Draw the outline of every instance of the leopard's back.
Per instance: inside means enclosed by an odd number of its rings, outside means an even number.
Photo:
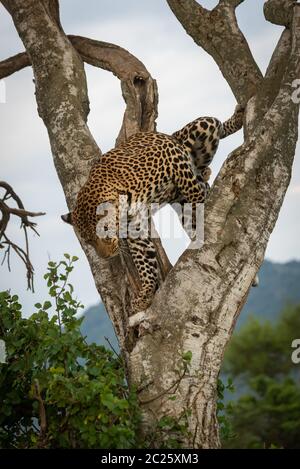
[[[210,165],[217,149],[219,140],[242,128],[243,111],[238,107],[233,116],[223,124],[217,118],[205,117],[199,118],[185,126],[180,130],[171,135],[151,132],[139,132],[119,146],[103,155],[98,163],[94,165],[85,184],[79,193],[76,206],[71,218],[83,239],[94,246],[99,256],[105,258],[112,257],[120,252],[119,230],[107,241],[107,216],[97,212],[98,207],[104,203],[113,203],[118,217],[120,213],[120,196],[124,196],[128,199],[129,221],[143,221],[143,216],[138,209],[133,213],[134,203],[148,204],[153,203],[163,204],[175,201],[180,208],[187,203],[191,204],[193,213],[190,222],[194,230],[195,208],[204,201],[209,189],[207,182],[210,176]],[[155,248],[150,234],[148,231],[146,238],[132,236],[132,233],[127,236],[128,247],[141,281],[141,289],[137,297],[132,303],[133,311],[145,310],[151,302],[158,284],[158,267]],[[104,230],[99,234],[98,228],[104,220]],[[117,218],[116,231],[121,224]],[[146,213],[146,221],[150,218]]]

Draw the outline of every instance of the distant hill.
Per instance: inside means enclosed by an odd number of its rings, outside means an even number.
[[[263,265],[259,274],[260,282],[259,287],[252,289],[246,304],[242,312],[237,325],[238,328],[246,319],[249,315],[254,315],[262,319],[275,319],[283,308],[288,304],[300,304],[300,261],[293,261],[281,264],[266,260]],[[105,336],[109,339],[114,348],[118,348],[117,340],[103,303],[88,309],[84,312],[85,318],[81,327],[83,334],[87,336],[88,342],[94,342],[108,346]]]
[[[105,337],[109,340],[114,348],[118,348],[118,342],[111,323],[103,303],[98,304],[89,308],[83,313],[85,317],[83,322],[81,325],[81,330],[83,335],[87,336],[87,342],[89,343],[94,342],[98,344],[104,345],[109,349],[109,345]]]
[[[253,314],[258,317],[264,319],[272,319],[276,318],[285,306],[289,304],[300,304],[300,261],[293,261],[285,263],[276,263],[266,260],[263,264],[260,270],[259,275],[260,282],[258,288],[252,288],[247,301],[240,316],[238,324],[243,323],[249,315]]]

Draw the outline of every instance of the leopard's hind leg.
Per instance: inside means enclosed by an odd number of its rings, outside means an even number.
[[[138,239],[128,238],[128,246],[140,278],[141,285],[141,289],[138,296],[132,301],[132,308],[134,313],[147,309],[150,305],[158,285],[158,267],[155,248],[153,242],[150,237],[145,239],[137,238]]]

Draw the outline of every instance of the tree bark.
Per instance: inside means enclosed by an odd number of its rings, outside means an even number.
[[[288,1],[269,0],[265,12],[267,20],[284,22],[286,28],[274,52],[265,77],[261,73],[237,24],[235,9],[243,0],[223,0],[210,12],[194,0],[167,0],[172,10],[194,41],[212,55],[239,102],[247,105],[245,121],[245,142],[227,158],[213,186],[205,208],[205,243],[201,250],[187,250],[168,275],[147,312],[128,318],[128,295],[134,288],[135,278],[133,273],[131,289],[124,283],[124,271],[120,267],[120,258],[101,262],[92,249],[81,243],[89,260],[96,284],[114,325],[126,362],[129,382],[137,387],[144,417],[142,431],[156,435],[153,445],[160,445],[155,429],[160,418],[167,415],[187,426],[187,431],[181,435],[171,428],[168,436],[175,436],[185,448],[218,448],[220,444],[216,411],[217,381],[225,348],[231,336],[237,318],[246,300],[253,279],[263,260],[268,240],[277,219],[290,179],[297,138],[299,106],[291,100],[292,82],[300,76],[299,42],[300,38],[300,8]],[[82,60],[113,71],[121,80],[127,107],[118,142],[140,129],[155,129],[157,96],[156,85],[142,64],[130,55],[126,67],[126,51],[113,45],[105,46],[100,42],[78,37],[65,37],[56,10],[50,12],[46,2],[31,0],[1,0],[11,14],[24,44],[35,74],[38,108],[47,128],[56,167],[70,207],[74,206],[77,192],[85,181],[92,163],[100,157],[100,152],[86,124],[88,109],[87,89]],[[166,275],[169,265],[162,253],[162,276]],[[187,351],[193,352],[190,364],[182,358]],[[18,60],[12,61],[18,69]]]
[[[91,166],[102,155],[86,124],[89,107],[85,75],[82,60],[113,72],[121,81],[123,95],[126,102],[126,108],[122,126],[116,143],[119,143],[140,130],[154,130],[157,113],[157,90],[156,83],[142,63],[126,50],[112,44],[92,40],[76,36],[67,37],[62,30],[59,20],[58,2],[40,1],[18,1],[2,0],[3,4],[11,14],[26,50],[27,51],[0,63],[0,79],[32,63],[35,79],[38,110],[47,128],[55,165],[70,209],[74,207],[77,193],[87,179]],[[131,258],[126,258],[126,263],[119,257],[106,261],[99,259],[93,249],[80,240],[83,248],[88,258],[97,288],[113,323],[121,348],[131,339],[128,335],[128,312],[130,308],[130,298],[137,293],[139,285],[138,276]],[[171,265],[159,239],[154,239],[160,268],[160,282],[166,277]],[[71,41],[77,50],[72,47]]]
[[[188,421],[189,434],[183,441],[184,446],[202,448],[220,447],[216,414],[216,386],[225,348],[231,336],[237,318],[246,300],[253,279],[263,260],[266,246],[277,219],[290,179],[297,138],[299,106],[291,100],[292,81],[299,77],[300,69],[299,49],[300,33],[300,7],[295,5],[292,31],[286,30],[282,36],[271,60],[265,79],[259,78],[255,64],[249,71],[241,89],[238,75],[229,82],[234,92],[242,101],[251,97],[255,80],[256,91],[247,108],[245,129],[247,137],[244,144],[230,155],[224,164],[215,182],[205,209],[205,244],[200,251],[186,251],[172,270],[158,293],[144,320],[148,323],[147,329],[153,332],[140,338],[131,354],[130,367],[132,378],[146,376],[150,385],[141,391],[141,398],[144,402],[145,427],[152,428],[154,421],[165,415],[170,415],[178,419],[186,415],[185,411],[192,411]],[[177,386],[180,357],[186,351],[192,351],[193,355],[190,371]],[[232,63],[225,50],[223,61],[219,56],[221,49],[218,54],[218,62],[225,77]],[[250,59],[246,49],[241,48],[240,60],[246,59],[240,73],[248,67]],[[231,9],[231,3],[223,1],[219,5]],[[232,21],[225,10],[223,21]],[[182,2],[167,1],[175,8]],[[175,388],[176,401],[169,399]],[[256,99],[264,93],[264,101]],[[231,41],[226,32],[223,38]],[[202,40],[198,35],[197,39],[203,47]],[[212,49],[212,56],[218,53]],[[187,15],[187,2],[184,10]]]
[[[192,37],[195,42],[213,57],[233,92],[238,102],[242,104],[247,103],[248,99],[255,93],[259,83],[262,79],[262,74],[253,57],[247,42],[244,36],[238,26],[235,14],[235,8],[245,0],[226,0],[220,1],[217,7],[210,11],[204,8],[195,0],[166,0],[173,12],[188,34]]]

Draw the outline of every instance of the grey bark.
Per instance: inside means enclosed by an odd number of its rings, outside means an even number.
[[[213,57],[233,92],[238,102],[242,104],[247,103],[248,99],[255,93],[258,85],[262,78],[262,74],[254,59],[247,42],[244,36],[238,26],[235,11],[236,6],[245,0],[224,0],[220,1],[217,7],[210,11],[204,8],[195,0],[166,0],[173,12],[188,34],[192,37],[195,42]]]
[[[157,294],[150,309],[129,319],[127,310],[128,292],[133,289],[134,279],[130,289],[125,285],[120,270],[120,259],[114,259],[109,263],[99,260],[92,249],[83,244],[98,288],[117,332],[127,365],[129,382],[137,386],[144,417],[143,432],[153,431],[158,420],[165,415],[184,420],[188,428],[186,435],[179,435],[183,446],[197,448],[216,448],[220,446],[216,413],[216,386],[225,347],[230,338],[237,318],[246,300],[253,279],[263,260],[268,240],[276,222],[290,179],[297,138],[299,106],[291,100],[291,83],[300,76],[299,42],[300,38],[300,8],[286,1],[269,0],[265,10],[266,18],[275,23],[284,21],[286,28],[275,50],[265,77],[263,77],[237,24],[234,10],[243,0],[221,0],[216,8],[211,11],[205,9],[194,0],[168,0],[171,9],[193,39],[215,59],[240,104],[248,102],[245,121],[245,143],[227,158],[214,184],[205,208],[205,242],[202,250],[187,250],[168,275]],[[25,0],[1,0],[12,16],[25,47],[35,74],[39,112],[47,126],[55,163],[69,206],[73,206],[77,192],[85,180],[91,165],[101,154],[86,125],[88,103],[85,77],[81,57],[99,66],[105,66],[97,56],[102,47],[94,41],[76,39],[78,45],[71,39],[78,53],[64,34],[56,18],[41,1]],[[127,82],[122,78],[124,96],[128,103],[120,138],[125,138],[148,121],[147,126],[154,127],[156,107],[156,88],[142,66]],[[192,351],[191,366],[182,371],[182,353]],[[177,396],[175,401],[169,399],[171,394]],[[144,96],[150,108],[145,106]],[[148,79],[149,88],[144,86]]]
[[[126,50],[114,45],[76,36],[66,37],[58,21],[58,3],[51,0],[49,9],[49,2],[22,2],[6,1],[2,2],[12,15],[16,27],[27,51],[0,63],[0,77],[4,77],[32,63],[36,85],[36,95],[39,113],[47,128],[55,165],[70,209],[74,207],[77,193],[87,178],[91,165],[100,157],[101,153],[86,124],[89,106],[85,75],[82,60],[113,72],[121,81],[122,91],[126,104],[126,108],[122,126],[117,140],[117,144],[139,130],[154,130],[157,113],[157,92],[156,83],[142,63]],[[125,341],[132,341],[128,332],[128,314],[131,297],[138,292],[139,284],[138,275],[130,258],[126,258],[126,263],[118,257],[109,261],[99,259],[92,248],[82,243],[83,248],[88,258],[97,288],[105,304],[119,339],[121,347],[125,348]],[[160,269],[160,282],[165,278],[171,266],[159,238],[155,242]]]

